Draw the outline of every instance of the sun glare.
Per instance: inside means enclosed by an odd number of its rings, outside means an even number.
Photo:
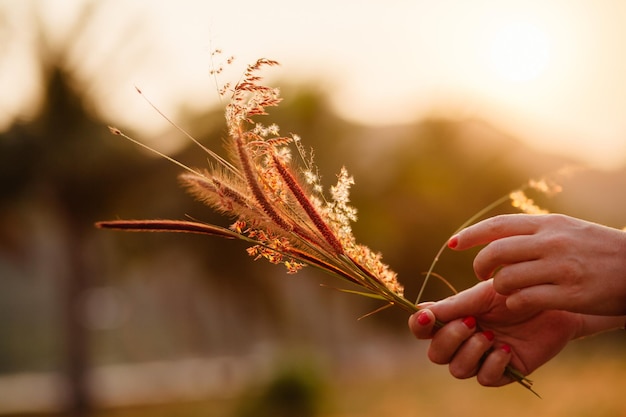
[[[498,77],[513,82],[531,81],[541,75],[546,68],[550,60],[551,48],[551,41],[545,32],[533,24],[522,22],[506,24],[494,31],[489,51],[489,65]]]

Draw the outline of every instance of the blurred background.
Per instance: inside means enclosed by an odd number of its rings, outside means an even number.
[[[357,240],[384,254],[384,260],[397,271],[410,299],[416,296],[425,273],[440,246],[455,229],[478,210],[529,180],[571,165],[584,168],[562,183],[565,192],[549,199],[536,198],[545,208],[620,228],[626,226],[626,96],[625,3],[619,0],[584,1],[388,1],[322,0],[301,4],[292,1],[2,0],[0,10],[0,415],[79,416],[316,416],[459,415],[626,416],[622,393],[626,365],[623,335],[606,335],[572,344],[558,358],[534,374],[542,402],[515,384],[501,389],[483,389],[474,381],[458,381],[426,360],[427,343],[415,340],[407,331],[405,312],[388,310],[362,320],[356,320],[380,305],[320,286],[334,282],[310,269],[288,277],[283,269],[248,259],[242,245],[199,236],[121,233],[94,229],[94,221],[115,219],[192,218],[226,225],[230,223],[186,195],[176,180],[180,168],[108,133],[109,124],[193,167],[206,165],[206,156],[143,100],[136,86],[173,120],[210,148],[220,152],[225,129],[218,87],[239,77],[247,64],[261,57],[279,60],[281,67],[265,73],[270,84],[281,87],[284,102],[267,118],[313,147],[325,183],[331,185],[343,164],[356,179],[352,199],[360,214],[354,229]],[[460,290],[474,284],[471,253],[444,253],[436,270]],[[436,299],[450,295],[445,286],[433,280],[423,298]],[[209,74],[232,54],[236,59],[217,79]],[[513,211],[504,205],[497,213]]]

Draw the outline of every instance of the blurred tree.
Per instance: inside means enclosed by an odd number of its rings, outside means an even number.
[[[76,415],[83,415],[91,408],[86,378],[89,352],[87,332],[83,324],[82,300],[86,290],[98,280],[98,261],[93,252],[93,222],[111,200],[110,191],[124,187],[132,178],[139,177],[152,161],[122,152],[120,147],[103,138],[109,134],[105,126],[87,110],[88,106],[75,75],[76,68],[69,64],[66,53],[73,44],[61,45],[67,49],[56,50],[43,31],[37,8],[33,5],[32,14],[33,28],[36,32],[41,74],[44,80],[43,103],[37,116],[32,120],[25,122],[18,121],[7,131],[0,134],[0,235],[7,237],[2,249],[5,254],[14,253],[13,261],[24,265],[23,271],[34,273],[40,272],[53,286],[63,304],[65,339],[63,343],[65,368],[70,387],[69,410]],[[69,38],[75,41],[80,38],[85,20],[79,19]],[[32,334],[32,340],[27,339],[8,349],[20,349],[38,338]],[[3,363],[7,370],[20,364]],[[91,9],[86,8],[84,17],[88,20]],[[113,166],[114,161],[120,162],[118,166]],[[38,306],[29,306],[32,311]]]
[[[117,236],[94,230],[92,222],[117,216],[128,218],[180,218],[185,215],[225,225],[229,222],[186,195],[175,179],[180,169],[160,159],[153,158],[110,136],[104,124],[90,109],[94,108],[76,66],[66,53],[80,38],[97,6],[91,2],[60,48],[50,45],[39,31],[38,59],[44,79],[43,104],[35,119],[16,123],[0,137],[0,255],[21,266],[19,277],[38,274],[57,287],[53,287],[63,298],[65,369],[72,387],[70,408],[77,415],[87,413],[91,401],[85,380],[90,354],[102,348],[102,343],[88,344],[90,335],[85,327],[85,295],[88,290],[139,265],[139,274],[161,291],[151,302],[136,302],[136,313],[152,316],[128,326],[116,349],[121,350],[132,345],[160,342],[173,348],[159,351],[164,356],[186,354],[238,354],[267,339],[305,343],[326,349],[343,344],[353,357],[352,334],[345,322],[378,306],[369,301],[317,289],[318,277],[306,283],[283,278],[284,270],[246,259],[241,246],[203,237],[157,236]],[[325,94],[316,88],[283,88],[284,104],[271,112],[270,119],[280,125],[284,134],[291,132],[301,135],[306,146],[314,147],[325,186],[331,185],[342,164],[357,178],[352,197],[361,217],[354,227],[359,240],[384,254],[384,258],[400,275],[410,294],[416,293],[419,273],[426,270],[440,244],[468,216],[534,174],[528,166],[512,164],[510,155],[519,152],[519,144],[477,121],[459,122],[434,118],[409,127],[379,128],[356,126],[338,118],[329,108]],[[214,150],[223,132],[220,111],[183,115],[185,127]],[[26,361],[11,361],[42,339],[32,334],[18,345],[0,337],[0,372],[24,369]],[[311,393],[291,381],[281,382],[266,393],[266,401],[279,403],[284,393],[296,388],[304,408],[309,407]],[[469,273],[469,255],[443,261],[438,271],[453,280]],[[175,157],[194,167],[206,164],[206,156],[193,147],[185,147]],[[384,337],[396,330],[406,332],[404,312],[395,312],[386,322]],[[198,295],[197,286],[190,276],[205,276],[205,295]],[[117,249],[107,251],[100,237],[113,238]],[[132,354],[113,356],[122,360],[147,358]],[[435,298],[448,294],[437,289],[426,297]],[[486,132],[496,139],[488,143],[483,140]],[[137,286],[136,292],[146,292],[147,286]],[[368,321],[377,323],[379,315]],[[34,19],[35,29],[42,24]]]
[[[81,321],[81,297],[87,288],[95,283],[98,267],[88,253],[94,218],[107,203],[107,194],[102,190],[120,185],[133,174],[125,170],[142,166],[102,140],[106,129],[86,113],[79,97],[69,86],[71,78],[63,68],[54,67],[49,69],[45,104],[39,116],[27,125],[18,124],[0,136],[0,204],[3,208],[3,215],[18,220],[17,224],[4,223],[4,231],[19,229],[19,234],[40,233],[38,226],[20,213],[23,207],[34,208],[37,216],[42,216],[44,228],[53,233],[50,242],[61,259],[39,267],[53,269],[46,272],[52,280],[60,285],[59,292],[63,294],[66,338],[65,344],[67,372],[73,394],[71,408],[80,414],[90,407],[85,378],[88,362],[87,333]],[[20,236],[17,242],[27,246],[18,249],[27,256],[26,262],[38,261],[31,257],[37,249],[29,236]],[[115,159],[127,161],[113,174],[109,164]]]

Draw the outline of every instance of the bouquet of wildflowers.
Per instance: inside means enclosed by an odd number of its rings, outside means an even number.
[[[193,169],[157,151],[151,150],[182,167],[185,171],[179,178],[196,198],[233,219],[229,227],[191,221],[171,220],[123,220],[98,222],[97,227],[133,231],[158,231],[198,233],[229,239],[238,239],[251,243],[246,252],[255,259],[263,258],[274,264],[283,264],[289,273],[295,273],[305,266],[315,267],[356,286],[357,290],[345,289],[344,291],[380,300],[383,304],[382,308],[397,306],[412,314],[420,309],[405,297],[397,276],[381,259],[381,255],[356,242],[350,224],[356,220],[356,209],[350,205],[349,192],[354,181],[345,168],[341,169],[336,186],[330,187],[330,197],[324,194],[317,171],[311,156],[305,149],[297,135],[281,136],[278,126],[258,123],[252,118],[266,114],[265,108],[278,105],[281,100],[278,89],[261,85],[259,71],[264,67],[278,65],[275,61],[261,59],[246,69],[242,79],[231,88],[228,84],[219,93],[232,95],[225,112],[228,135],[226,142],[230,159],[225,159],[191,139],[208,153],[212,162],[207,169]],[[533,202],[528,200],[521,189],[506,198],[523,207],[535,209]],[[531,391],[532,382],[514,369],[507,368],[509,375]],[[141,146],[147,147],[112,126],[110,132],[120,135]],[[534,188],[544,187],[546,182],[528,183]],[[300,164],[296,164],[293,152],[294,147]]]

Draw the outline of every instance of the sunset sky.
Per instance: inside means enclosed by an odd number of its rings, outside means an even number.
[[[165,125],[133,90],[138,85],[166,112],[174,112],[179,105],[198,107],[217,102],[215,82],[208,74],[211,63],[210,51],[220,47],[226,55],[236,56],[233,74],[240,74],[244,65],[262,56],[280,61],[280,69],[268,74],[273,82],[298,81],[312,82],[331,95],[332,104],[342,116],[359,122],[377,124],[406,122],[431,114],[462,118],[480,117],[517,136],[537,149],[573,156],[600,168],[617,168],[626,164],[626,2],[619,0],[542,1],[450,0],[387,0],[383,1],[329,0],[301,3],[291,0],[230,0],[226,1],[178,0],[107,0],[94,2],[99,8],[82,38],[74,44],[70,56],[97,105],[112,122],[142,129],[145,134],[155,133]],[[62,43],[85,0],[59,0],[20,2],[0,1],[3,12],[0,55],[0,128],[6,128],[16,115],[32,112],[38,91],[32,58],[33,30],[28,4],[34,4],[41,13],[50,42]]]

